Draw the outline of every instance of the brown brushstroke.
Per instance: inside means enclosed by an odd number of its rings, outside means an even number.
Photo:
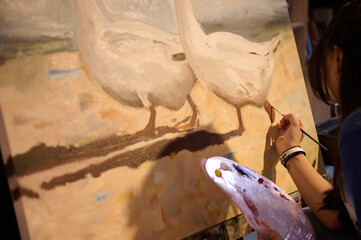
[[[182,53],[173,54],[172,57],[172,61],[176,61],[174,62],[180,61],[184,61],[186,60],[186,56],[185,53],[181,52]]]
[[[275,120],[275,109],[269,101],[267,100],[264,104],[264,108],[267,112],[269,116],[271,122],[272,124]]]
[[[14,175],[15,175],[15,171],[14,162],[13,158],[10,156],[9,156],[7,161],[6,162],[5,166],[4,164],[5,170],[5,172],[8,178]]]
[[[105,156],[110,153],[124,148],[138,142],[151,140],[151,139],[155,138],[149,135],[139,134],[118,136],[112,135],[106,138],[97,140],[91,143],[78,147],[73,146],[75,145],[50,147],[42,143],[32,148],[28,152],[13,156],[13,164],[15,167],[16,175],[21,176],[48,169],[60,165],[72,162],[84,160],[93,157]],[[173,133],[177,132],[177,128],[165,127],[158,127],[156,130],[156,137],[160,137],[168,133]]]
[[[189,94],[187,94],[187,100],[192,110],[192,116],[186,119],[188,119],[187,122],[190,118],[190,121],[187,123],[183,125],[180,124],[185,122],[181,122],[174,126],[181,130],[190,131],[196,129],[199,125],[198,117],[199,111],[197,107],[193,101],[191,95]]]
[[[185,118],[176,124],[175,127],[177,127],[184,123],[189,121],[191,118],[191,116],[189,116]]]
[[[189,124],[194,127],[196,126],[196,124],[198,113],[198,108],[192,99],[191,95],[189,93],[187,96],[187,100],[190,106],[191,106],[192,112],[192,116],[191,120]]]
[[[153,40],[153,43],[156,44],[167,45],[165,46],[170,45],[162,41],[157,40]]]
[[[12,191],[12,195],[14,199],[14,201],[18,200],[20,197],[25,196],[29,197],[30,198],[39,198],[39,194],[32,190],[27,188],[21,187],[17,187]]]
[[[120,154],[108,159],[101,163],[91,165],[78,171],[53,178],[48,182],[43,182],[40,187],[46,190],[50,190],[58,186],[77,181],[84,178],[87,174],[91,174],[94,177],[98,177],[104,172],[111,169],[122,166],[128,166],[126,167],[136,168],[146,161],[153,161],[157,159],[158,152],[161,147],[165,145],[168,141],[164,140],[140,149],[137,151],[130,151],[126,153]]]
[[[31,198],[39,198],[39,194],[34,191],[33,190],[22,187],[20,187],[20,192],[21,196],[27,196]]]
[[[91,174],[95,178],[100,176],[104,172],[117,167],[125,167],[136,168],[146,161],[155,161],[163,157],[172,155],[186,149],[191,152],[199,151],[213,145],[220,145],[231,138],[239,136],[237,131],[232,131],[225,134],[221,134],[211,133],[203,130],[187,134],[185,136],[176,138],[171,140],[169,139],[162,140],[152,144],[133,151],[131,151],[117,155],[108,159],[101,163],[91,165],[87,167],[72,173],[68,173],[61,176],[55,177],[49,181],[41,183],[41,189],[50,190],[58,186],[77,181],[86,177],[87,174]]]
[[[156,134],[155,130],[156,112],[155,108],[153,106],[149,106],[148,109],[150,113],[150,117],[147,125],[146,125],[144,129],[136,133],[146,135],[154,137]]]

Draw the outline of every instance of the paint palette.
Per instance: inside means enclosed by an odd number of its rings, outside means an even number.
[[[220,157],[215,157],[207,159],[203,159],[201,165],[207,174],[236,204],[241,210],[244,216],[253,229],[259,232],[267,228],[271,228],[281,235],[282,239],[315,239],[315,235],[312,227],[308,219],[301,209],[288,194],[271,181],[263,176],[252,170],[233,161]]]

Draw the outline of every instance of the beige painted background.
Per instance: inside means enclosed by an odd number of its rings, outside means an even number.
[[[278,155],[272,143],[278,131],[275,123],[271,125],[269,118],[264,109],[246,105],[242,110],[244,124],[247,130],[241,136],[232,138],[221,145],[214,145],[202,150],[194,152],[186,150],[150,162],[144,155],[140,167],[119,166],[111,167],[96,176],[85,172],[84,177],[71,182],[66,182],[47,190],[41,186],[57,177],[86,169],[90,166],[98,166],[107,161],[126,152],[131,154],[161,141],[167,141],[184,136],[185,132],[170,133],[158,138],[141,141],[107,153],[101,156],[93,156],[76,160],[44,170],[22,175],[12,178],[22,191],[21,202],[23,206],[30,236],[34,239],[175,239],[184,237],[235,216],[239,211],[226,195],[217,188],[201,171],[199,162],[202,158],[234,152],[233,159],[259,172],[265,169],[265,174],[269,176],[275,171],[277,176],[273,179],[280,187],[288,192],[294,192],[296,188],[286,171],[278,162]],[[85,75],[78,51],[28,55],[19,53],[15,58],[7,58],[0,68],[0,106],[12,158],[26,153],[34,147],[44,143],[47,147],[80,147],[111,136],[123,136],[136,133],[146,125],[149,115],[147,110],[125,106],[109,97],[98,85]],[[316,133],[291,28],[287,25],[277,30],[285,41],[276,59],[276,66],[268,99],[276,108],[285,113],[294,112],[303,122],[305,131],[316,137]],[[221,134],[237,129],[237,116],[234,108],[220,99],[196,82],[190,94],[199,110],[199,129]],[[192,114],[189,104],[185,104],[179,111],[173,111],[158,106],[156,126],[174,126]],[[317,161],[318,146],[306,137],[301,144],[311,162]],[[276,123],[280,121],[280,116],[276,115]],[[1,147],[7,146],[2,142]]]

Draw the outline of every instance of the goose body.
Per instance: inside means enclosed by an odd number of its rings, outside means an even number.
[[[236,107],[240,118],[240,113],[239,108],[247,104],[259,106],[265,105],[266,109],[271,111],[270,104],[266,101],[270,87],[275,64],[275,55],[282,44],[282,40],[280,36],[274,37],[271,41],[259,43],[249,41],[238,35],[227,32],[217,32],[206,35],[201,28],[194,14],[191,0],[175,0],[180,39],[188,61],[197,77],[206,87],[219,97]],[[239,129],[243,129],[241,118]]]
[[[156,28],[147,25],[143,23],[122,21],[112,22],[102,13],[94,0],[75,0],[78,24],[78,37],[80,53],[85,66],[91,77],[111,96],[123,104],[134,107],[144,107],[151,111],[152,126],[155,120],[155,106],[161,105],[173,110],[178,110],[183,106],[195,81],[195,75],[184,57],[178,37]]]

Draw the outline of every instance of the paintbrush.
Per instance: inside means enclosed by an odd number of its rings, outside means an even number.
[[[300,129],[302,133],[303,133],[312,140],[316,143],[323,149],[326,151],[328,151],[328,149],[322,144],[316,140],[314,138],[301,128]],[[272,106],[273,109],[281,115],[284,116],[284,114],[274,107]]]

